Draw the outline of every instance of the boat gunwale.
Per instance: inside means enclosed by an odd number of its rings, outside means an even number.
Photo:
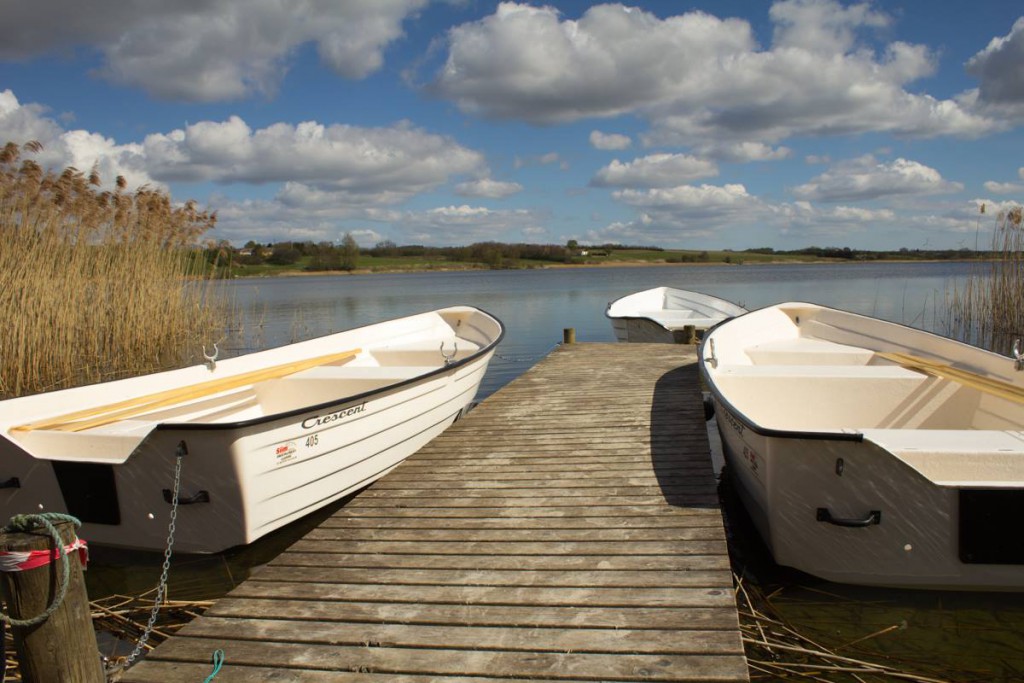
[[[192,431],[215,431],[247,428],[294,417],[311,412],[323,410],[357,401],[364,401],[376,395],[381,394],[469,365],[493,350],[503,339],[506,333],[505,325],[500,319],[487,311],[471,305],[456,305],[412,315],[419,315],[459,308],[467,308],[485,315],[498,325],[498,335],[488,344],[462,359],[457,360],[422,374],[364,392],[320,403],[263,416],[237,421],[214,423],[176,422],[158,422],[151,431],[167,431],[171,430]],[[351,332],[403,319],[396,318],[390,320],[371,323],[340,332],[313,337],[307,342],[343,333]]]

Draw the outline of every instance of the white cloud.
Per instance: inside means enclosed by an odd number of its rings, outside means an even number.
[[[258,183],[289,182],[284,194],[292,201],[320,201],[311,195],[334,195],[334,201],[358,201],[362,203],[390,203],[433,188],[448,180],[450,176],[475,171],[483,164],[483,155],[458,144],[449,138],[429,133],[403,122],[387,128],[368,128],[336,124],[328,126],[315,122],[304,122],[297,125],[279,123],[254,131],[240,117],[234,116],[224,122],[205,121],[165,134],[148,135],[142,144],[151,174],[160,180]]]
[[[762,143],[750,141],[722,142],[710,141],[693,145],[693,150],[699,154],[720,161],[738,163],[781,160],[791,156],[792,150],[784,146],[774,147]]]
[[[653,127],[648,143],[696,145],[712,140],[770,143],[795,135],[844,134],[878,131],[906,135],[979,135],[998,129],[1005,124],[967,109],[968,101],[941,100],[906,89],[907,84],[935,73],[936,57],[923,46],[892,42],[878,55],[860,41],[860,33],[886,26],[890,19],[864,5],[843,6],[834,0],[782,0],[771,10],[776,42],[768,49],[758,49],[749,22],[737,19],[720,19],[697,10],[663,19],[639,9],[616,5],[592,6],[577,20],[563,18],[555,8],[502,3],[492,16],[450,30],[447,59],[430,90],[457,103],[462,110],[495,118],[511,118],[546,124],[631,113],[646,117]]]
[[[309,212],[323,212],[335,217],[346,217],[368,208],[397,204],[410,198],[413,194],[406,188],[392,188],[382,187],[372,191],[366,190],[354,191],[336,187],[324,187],[298,182],[289,181],[284,183],[273,199],[282,206]]]
[[[523,186],[519,183],[495,180],[490,178],[481,178],[460,183],[455,186],[456,193],[462,196],[471,197],[502,198],[517,194],[523,190]]]
[[[444,136],[429,133],[404,122],[383,129],[304,122],[297,125],[279,123],[255,130],[237,115],[225,121],[203,121],[169,132],[148,135],[141,143],[120,144],[112,139],[82,130],[64,131],[55,121],[42,115],[45,110],[37,105],[21,105],[9,90],[0,92],[0,139],[21,142],[36,139],[45,146],[39,162],[51,167],[73,166],[87,172],[95,164],[108,185],[119,175],[124,175],[131,187],[180,181],[254,184],[285,183],[278,197],[285,205],[323,204],[359,206],[396,203],[447,182],[452,176],[476,172],[483,166],[483,156]]]
[[[807,183],[793,188],[791,193],[800,198],[828,202],[859,201],[877,199],[881,197],[930,195],[955,192],[963,189],[963,184],[945,180],[937,170],[911,160],[900,158],[888,163],[878,162],[871,154],[860,158],[837,164]]]
[[[1024,193],[1024,184],[1020,183],[1006,182],[986,181],[983,185],[986,190],[994,194],[1005,194]]]
[[[614,199],[637,210],[637,216],[632,220],[615,222],[601,229],[587,232],[587,240],[598,243],[653,244],[664,246],[678,246],[692,239],[702,239],[722,244],[722,230],[739,231],[761,223],[773,216],[773,208],[749,193],[742,184],[729,184],[719,186],[705,184],[698,186],[688,185],[670,188],[626,189],[612,193]]]
[[[294,241],[327,241],[339,238],[345,231],[339,227],[341,219],[353,217],[354,213],[349,210],[343,212],[321,209],[313,210],[291,207],[277,201],[251,199],[234,201],[222,197],[213,199],[211,203],[217,210],[218,220],[214,237],[240,243],[250,240],[259,242]]]
[[[347,230],[346,233],[352,236],[361,247],[372,247],[386,238],[383,235],[373,230],[367,229],[356,229],[352,230]]]
[[[616,159],[607,166],[599,170],[591,181],[591,185],[599,187],[621,187],[640,188],[675,187],[692,180],[714,176],[718,174],[717,166],[711,161],[683,154],[654,154],[623,163]]]
[[[32,140],[38,141],[46,145],[59,138],[63,131],[62,127],[46,116],[46,108],[37,104],[21,104],[13,92],[9,89],[0,91],[0,138],[4,141],[15,141],[20,143]]]
[[[717,217],[724,222],[730,216],[738,213],[756,211],[761,203],[757,198],[749,194],[743,184],[728,184],[721,186],[704,184],[699,186],[687,185],[669,188],[659,188],[644,190],[627,189],[614,192],[612,197],[626,204],[647,211],[670,211],[676,216],[711,218]]]
[[[158,186],[165,182],[211,182],[236,186],[280,185],[270,199],[240,199],[221,196],[212,198],[211,207],[218,212],[217,236],[234,240],[332,240],[344,233],[344,222],[355,219],[381,221],[386,215],[381,208],[399,203],[448,182],[454,176],[480,173],[484,157],[444,136],[429,133],[403,122],[383,129],[307,122],[296,125],[280,123],[255,130],[237,115],[225,121],[201,121],[181,129],[147,136],[142,142],[125,144],[86,130],[63,130],[39,105],[21,104],[10,90],[0,91],[0,140],[22,143],[36,139],[45,146],[37,161],[50,168],[73,166],[87,173],[95,165],[108,187],[118,175],[125,175],[131,190],[143,184]],[[511,190],[514,183],[479,182],[475,187],[494,193]]]
[[[87,174],[95,167],[105,187],[113,188],[117,176],[124,176],[131,190],[145,184],[161,186],[149,173],[141,146],[137,144],[119,144],[109,138],[83,130],[66,131],[54,120],[46,115],[46,108],[37,104],[21,104],[11,90],[0,91],[0,141],[22,144],[29,141],[37,141],[43,145],[42,151],[32,157],[44,167],[58,170],[71,166]]]
[[[774,45],[779,48],[795,48],[825,55],[831,55],[837,52],[848,52],[855,47],[856,31],[862,27],[884,28],[890,24],[890,19],[887,15],[873,11],[868,3],[845,6],[831,2],[819,2],[812,0],[787,0],[773,4],[769,14],[775,24]]]
[[[664,98],[666,89],[699,76],[699,70],[717,58],[752,48],[753,41],[748,24],[737,20],[724,21],[697,12],[662,20],[642,10],[616,5],[600,5],[589,8],[579,20],[561,20],[558,11],[551,7],[538,8],[505,1],[491,16],[450,30],[448,60],[432,86],[437,93],[454,100],[465,110],[502,118],[519,118],[542,123],[571,121],[590,116],[609,116],[625,113]]]
[[[866,247],[883,235],[898,242],[910,239],[924,243],[929,240],[954,245],[976,230],[977,204],[929,200],[921,206],[914,206],[902,211],[892,207],[863,207],[844,204],[821,205],[805,200],[790,202],[772,202],[750,194],[744,185],[730,184],[719,186],[705,184],[643,190],[623,190],[612,194],[614,198],[637,211],[633,220],[619,221],[587,234],[588,241],[636,244],[655,244],[667,247],[692,247],[701,243],[707,248],[729,247],[743,249],[769,243],[782,247],[801,247],[826,240],[829,245]]]
[[[342,77],[362,78],[382,67],[384,48],[402,36],[402,22],[427,4],[427,0],[380,0],[373,2],[333,2],[329,0],[189,0],[185,2],[120,2],[96,0],[84,11],[80,2],[56,0],[44,3],[18,2],[0,3],[0,58],[22,59],[77,46],[97,48],[105,57],[98,73],[112,81],[144,89],[157,97],[195,101],[218,101],[274,92],[289,67],[289,60],[296,49],[307,43],[314,43],[323,61]]]
[[[894,220],[896,213],[890,209],[878,209],[874,210],[857,207],[838,206],[833,208],[829,217],[833,219],[848,222],[870,223],[879,222],[888,222]]]
[[[511,210],[494,210],[466,205],[452,205],[421,211],[414,211],[388,214],[387,218],[393,230],[402,234],[407,242],[436,245],[454,245],[485,241],[514,241],[513,235],[518,232],[524,236],[543,234],[546,230],[543,216],[533,211],[523,209]]]
[[[1024,17],[1020,17],[1006,36],[993,38],[987,47],[972,57],[966,64],[967,71],[980,79],[979,98],[983,103],[1020,105],[1024,103],[1024,34]]]
[[[851,236],[869,231],[879,231],[892,229],[905,223],[908,217],[888,208],[872,209],[842,205],[834,206],[822,206],[801,200],[795,202],[774,204],[770,207],[771,215],[766,221],[780,234],[799,240],[828,239],[842,239],[841,247],[847,245]],[[805,240],[801,246],[807,246]]]
[[[535,241],[543,239],[549,232],[547,228],[542,226],[531,226],[529,227],[524,227],[521,231],[525,238]]]
[[[593,130],[590,134],[589,139],[590,144],[596,149],[603,150],[621,150],[628,149],[632,143],[631,137],[620,134],[607,134],[597,130]]]

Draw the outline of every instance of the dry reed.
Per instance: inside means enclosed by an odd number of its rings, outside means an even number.
[[[734,574],[735,594],[739,615],[741,635],[752,681],[771,680],[807,680],[834,683],[880,683],[884,681],[907,681],[913,683],[950,683],[947,678],[921,672],[922,666],[913,667],[876,655],[848,651],[854,646],[903,629],[906,624],[894,624],[838,646],[829,647],[809,637],[789,624],[771,603],[776,594],[764,595],[757,586],[746,583],[741,575]],[[940,669],[929,665],[929,669]]]
[[[109,673],[108,680],[113,681],[119,678],[118,674],[126,664],[127,656],[144,631],[152,611],[155,589],[137,596],[113,595],[90,602],[92,622],[97,635],[100,654]],[[165,641],[211,606],[212,601],[165,599],[159,606],[157,621],[143,651],[147,653]],[[4,634],[5,673],[3,681],[18,681],[22,680],[12,632],[8,628]]]
[[[1004,354],[1009,354],[1015,339],[1024,337],[1024,232],[1022,206],[1017,206],[997,214],[992,240],[993,259],[979,264],[962,284],[954,284],[946,291],[947,326],[950,336],[974,345]]]
[[[46,171],[25,153],[39,152],[39,143],[8,144],[0,150],[0,316],[6,323],[0,338],[0,399],[169,369],[200,360],[203,343],[210,347],[217,335],[218,310],[204,273],[206,266],[193,247],[201,235],[215,224],[216,215],[197,209],[194,201],[175,207],[167,193],[145,186],[131,193],[123,178],[118,176],[115,191],[103,191],[95,169],[87,175],[71,167],[60,172]]]

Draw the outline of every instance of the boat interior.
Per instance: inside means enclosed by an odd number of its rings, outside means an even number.
[[[857,337],[836,320],[805,319],[801,324],[779,325],[779,333],[766,340],[744,344],[739,335],[713,337],[719,348],[712,380],[738,411],[765,429],[814,432],[880,430],[1021,430],[1024,395],[1020,386],[903,353],[878,353],[869,347],[894,332],[881,328],[860,334],[861,345],[852,343]],[[889,347],[900,348],[900,341],[889,342]],[[728,352],[725,347],[734,343],[740,345]],[[904,348],[913,348],[912,343],[903,339]]]
[[[241,374],[253,376],[251,382],[235,382],[230,374],[219,384],[215,381],[188,386],[132,400],[137,405],[126,407],[122,401],[32,424],[16,426],[9,431],[10,436],[37,457],[94,461],[119,462],[126,458],[158,423],[223,423],[249,420],[358,395],[411,380],[475,353],[481,345],[463,338],[441,345],[419,341],[332,355],[333,360],[294,371],[296,363],[281,364],[279,373],[271,369]]]
[[[757,424],[770,429],[806,431],[836,431],[869,428],[918,429],[955,429],[988,428],[976,424],[982,416],[976,408],[981,396],[977,391],[889,362],[855,365],[847,361],[857,350],[837,345],[835,358],[829,358],[818,341],[776,344],[777,358],[764,347],[749,349],[758,360],[750,365],[719,365],[715,374],[715,382],[738,410]],[[797,365],[787,361],[797,355],[804,355],[804,364]],[[801,346],[808,346],[808,353],[801,354]]]
[[[901,460],[938,486],[1016,488],[1024,484],[1024,438],[1022,401],[993,392],[986,383],[965,377],[941,377],[865,349],[821,340],[799,338],[753,345],[745,349],[749,364],[719,364],[714,374],[714,382],[737,410],[762,429],[798,432],[858,434]]]
[[[648,318],[657,322],[668,329],[680,329],[688,324],[700,329],[705,329],[723,320],[721,315],[705,314],[692,310],[650,310],[648,311],[638,311],[636,316]]]
[[[280,378],[253,385],[252,394],[261,416],[283,412],[307,405],[314,405],[334,400],[341,396],[353,396],[379,389],[421,376],[443,367],[447,358],[453,362],[470,356],[480,348],[477,344],[464,340],[458,340],[457,345],[449,344],[443,347],[412,344],[370,350],[353,359],[350,363],[323,365]],[[202,422],[208,418],[198,418]]]

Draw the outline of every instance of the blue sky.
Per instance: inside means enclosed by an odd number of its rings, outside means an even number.
[[[386,239],[401,244],[456,245],[480,241],[622,243],[698,249],[825,246],[877,249],[974,247],[977,234],[990,230],[999,211],[1024,201],[1024,6],[1018,1],[962,0],[848,3],[825,0],[532,4],[439,0],[145,0],[93,1],[43,0],[0,3],[0,141],[42,141],[41,161],[55,167],[97,168],[109,185],[122,174],[133,188],[145,184],[167,188],[177,201],[193,199],[218,212],[218,227],[207,237],[232,241],[338,240],[349,232],[365,247]]]

